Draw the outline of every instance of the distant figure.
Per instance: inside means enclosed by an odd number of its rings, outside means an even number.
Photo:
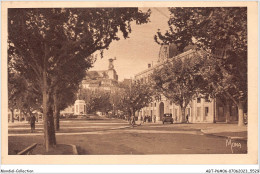
[[[156,117],[155,114],[153,118],[155,124],[156,121]]]
[[[132,115],[130,119],[130,123],[134,128],[135,122],[135,117]]]
[[[186,116],[186,123],[189,123],[188,117],[189,117],[188,113]]]
[[[127,117],[127,119],[131,124],[131,116],[129,114]]]
[[[36,117],[33,115],[30,120],[31,130],[31,132],[34,132],[35,129],[35,125]]]

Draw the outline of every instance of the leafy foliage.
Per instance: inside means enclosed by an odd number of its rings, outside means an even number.
[[[66,87],[71,84],[76,84],[81,77],[81,73],[89,68],[93,62],[90,55],[97,51],[101,51],[108,48],[111,42],[119,39],[117,34],[120,30],[123,34],[124,38],[128,37],[131,31],[131,27],[130,23],[134,21],[138,24],[147,23],[150,15],[150,11],[144,13],[135,8],[26,8],[8,8],[8,52],[12,61],[7,61],[13,63],[13,69],[18,72],[42,95],[42,102],[44,119],[45,123],[44,130],[46,151],[50,145],[56,144],[52,110],[53,94],[57,92],[55,88]],[[75,79],[67,77],[66,85],[62,84],[58,85],[62,79],[63,73],[66,72],[66,66],[70,66],[75,68]]]
[[[87,113],[94,113],[99,111],[100,112],[107,112],[111,110],[112,110],[112,105],[110,101],[110,93],[106,91],[100,90],[93,91],[89,89],[81,89],[81,90],[80,94],[79,99],[81,99],[85,100],[86,103]]]
[[[173,58],[167,62],[161,67],[154,70],[152,77],[154,83],[154,87],[158,94],[162,94],[168,99],[174,103],[179,106],[184,110],[194,97],[200,93],[200,87],[206,84],[202,77],[200,73],[200,69],[204,66],[204,62],[205,57],[201,56],[197,52],[193,52],[185,57],[177,57]],[[186,116],[182,114],[183,118]]]
[[[159,43],[175,43],[181,52],[188,44],[195,44],[200,49],[202,49],[207,52],[212,60],[209,59],[208,68],[205,68],[205,79],[209,80],[209,84],[211,84],[211,88],[214,88],[214,92],[223,91],[231,92],[231,96],[236,100],[247,98],[247,9],[243,7],[230,7],[212,8],[206,7],[208,8],[170,8],[171,16],[168,22],[169,26],[169,30],[164,35],[159,31],[155,37],[155,40]]]
[[[25,79],[17,73],[13,73],[9,72],[8,77],[8,106],[12,113],[15,109],[19,110],[28,116],[32,115],[33,111],[41,111],[41,104],[40,99],[41,101],[41,97],[39,94],[35,93],[34,89],[32,88],[32,84],[27,83],[26,79]]]
[[[129,86],[125,85],[124,88],[125,86],[121,99],[121,107],[120,107],[124,112],[129,114],[131,115],[135,115],[135,112],[147,106],[152,100],[153,91],[148,83],[147,84],[136,81]]]
[[[171,16],[168,22],[169,30],[163,34],[159,30],[155,37],[155,41],[160,44],[164,44],[175,43],[181,52],[187,45],[192,44],[196,45],[198,49],[203,50],[209,55],[207,66],[204,67],[201,72],[203,75],[204,80],[208,81],[208,85],[204,86],[204,92],[214,97],[224,95],[230,99],[241,109],[242,103],[247,106],[247,27],[247,7],[198,7],[193,8],[169,8]]]

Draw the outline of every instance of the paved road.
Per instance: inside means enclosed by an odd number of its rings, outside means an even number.
[[[243,153],[247,153],[247,141],[231,140],[214,136],[205,135],[196,129],[184,129],[180,126],[176,127],[174,124],[162,125],[146,124],[132,128],[128,123],[122,120],[108,119],[110,120],[79,120],[61,121],[61,130],[56,133],[56,138],[58,143],[73,144],[77,145],[79,153],[83,155],[91,154],[105,154],[103,155],[112,154],[220,154]],[[43,143],[43,127],[42,123],[36,124],[36,133],[30,133],[29,123],[20,123],[18,124],[9,124],[9,154],[13,154],[35,142],[38,143]]]

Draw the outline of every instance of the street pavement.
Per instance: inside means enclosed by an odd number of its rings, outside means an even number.
[[[191,130],[198,130],[205,134],[209,135],[213,135],[221,137],[231,138],[236,139],[247,140],[247,126],[237,126],[237,124],[236,123],[230,124],[223,123],[219,122],[221,123],[214,123],[216,124],[209,123],[205,123],[185,124],[174,124],[174,125],[174,129]],[[162,128],[161,124],[163,123],[159,122],[161,121],[155,123],[147,123],[149,124],[154,124],[150,127],[158,127]],[[164,128],[169,127],[173,127],[173,126],[167,125],[164,126]],[[141,125],[148,124],[146,123],[144,123],[138,122],[138,124],[143,124]]]
[[[97,154],[104,155],[111,154],[115,155],[124,154],[218,154],[247,153],[247,127],[238,128],[238,126],[231,124],[175,124],[145,123],[140,125],[139,123],[133,127],[123,120],[113,119],[81,120],[77,119],[75,120],[61,120],[61,130],[56,132],[57,144],[72,144],[77,145],[78,153],[82,155],[93,155]],[[30,125],[26,122],[20,123],[9,123],[8,131],[9,141],[9,154],[15,154],[25,148],[34,143],[42,144],[43,140],[43,122],[36,123],[36,131],[33,133],[30,132]]]

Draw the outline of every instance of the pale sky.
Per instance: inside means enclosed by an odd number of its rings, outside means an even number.
[[[167,8],[150,8],[152,12],[149,23],[140,25],[137,25],[133,22],[131,26],[133,31],[129,34],[129,38],[125,39],[123,38],[118,41],[115,41],[111,43],[108,50],[104,50],[104,56],[101,60],[99,53],[97,52],[98,56],[97,60],[94,65],[94,67],[90,69],[90,71],[95,70],[108,70],[108,59],[116,57],[116,59],[114,62],[114,67],[117,72],[120,82],[125,78],[133,78],[135,74],[147,69],[148,63],[156,64],[158,58],[160,46],[154,40],[154,36],[159,29],[164,33],[168,28],[168,24],[167,24],[170,14]],[[139,8],[143,11],[147,11],[148,8]]]

